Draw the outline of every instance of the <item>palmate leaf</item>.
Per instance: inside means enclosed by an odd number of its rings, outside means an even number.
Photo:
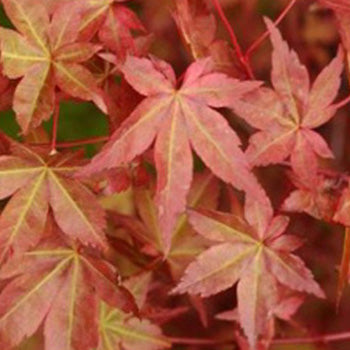
[[[185,209],[186,199],[192,179],[192,170],[193,164],[191,148],[195,151],[215,175],[239,189],[254,194],[259,201],[266,200],[264,192],[249,169],[243,153],[240,148],[240,141],[223,116],[210,107],[224,107],[237,101],[242,95],[257,88],[260,82],[242,82],[212,71],[212,60],[204,59],[193,63],[187,70],[181,88],[177,89],[175,75],[172,69],[166,62],[155,59],[142,59],[134,57],[128,57],[122,71],[127,81],[140,93],[147,96],[114,134],[104,148],[79,175],[86,175],[129,162],[149,147],[156,138],[154,154],[157,172],[157,185],[156,198],[160,228],[168,251],[170,245],[171,237],[177,218]]]
[[[99,258],[95,259],[78,247],[71,247],[63,241],[58,230],[52,232],[34,249],[17,258],[10,261],[2,267],[0,275],[1,280],[8,280],[0,295],[0,344],[2,349],[11,349],[36,332],[42,323],[44,324],[45,350],[85,350],[97,348],[98,343],[98,319],[99,305],[102,300],[112,307],[121,309],[127,312],[135,311],[136,307],[132,296],[127,290],[116,285],[116,275],[113,267]]]
[[[343,51],[339,50],[337,56],[318,76],[310,89],[309,76],[306,67],[301,64],[295,52],[289,49],[287,43],[283,41],[280,33],[270,20],[265,19],[270,32],[273,49],[271,81],[274,89],[262,88],[250,94],[246,95],[241,103],[237,103],[234,107],[236,113],[259,131],[252,136],[249,141],[249,146],[246,153],[253,166],[265,165],[278,163],[290,156],[293,171],[305,181],[316,181],[317,156],[324,158],[332,158],[333,154],[322,137],[311,129],[319,127],[331,119],[336,111],[336,107],[332,104],[340,85],[343,66]]]
[[[42,235],[50,204],[56,220],[62,231],[71,238],[80,240],[83,244],[90,245],[103,249],[107,249],[107,245],[103,231],[106,225],[104,212],[95,197],[88,188],[72,177],[73,173],[79,168],[80,159],[77,154],[71,153],[54,156],[42,156],[23,145],[12,142],[11,154],[0,156],[0,199],[12,196],[2,213],[0,217],[0,260],[1,264],[9,255],[20,253],[36,246]]]
[[[91,43],[77,41],[79,32],[80,15],[77,6],[72,4],[62,5],[57,8],[50,21],[49,14],[43,3],[35,0],[4,0],[3,5],[8,16],[18,31],[2,28],[0,29],[1,39],[1,58],[5,75],[12,79],[23,77],[16,89],[13,102],[13,107],[16,113],[17,120],[25,134],[39,125],[44,120],[49,119],[54,108],[55,100],[55,89],[56,85],[68,95],[85,100],[93,100],[103,111],[107,111],[102,96],[93,76],[81,63],[88,60],[101,48]]]
[[[239,320],[251,345],[253,349],[259,336],[264,333],[268,321],[273,315],[272,310],[276,309],[280,301],[278,284],[296,291],[311,293],[319,297],[324,297],[323,293],[302,260],[290,253],[300,246],[300,241],[295,237],[283,234],[289,222],[288,218],[283,216],[273,217],[272,211],[260,208],[248,198],[245,210],[245,220],[234,215],[205,210],[195,211],[190,211],[190,221],[196,231],[205,237],[218,243],[199,255],[198,259],[190,264],[180,282],[173,292],[178,293],[200,294],[205,297],[212,295],[229,288],[237,282],[238,308]]]

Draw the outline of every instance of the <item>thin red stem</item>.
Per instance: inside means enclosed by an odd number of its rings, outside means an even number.
[[[98,137],[94,137],[86,139],[73,141],[65,142],[55,142],[55,148],[67,148],[81,146],[85,145],[98,143],[103,142],[105,142],[109,140],[109,136],[100,136]],[[43,143],[39,144],[34,144],[37,146],[48,146],[48,144],[46,143]],[[52,143],[51,146],[52,148]]]
[[[273,344],[301,344],[320,343],[324,343],[340,341],[350,339],[350,332],[345,332],[343,333],[329,334],[312,337],[306,338],[297,338],[281,339],[277,339],[273,341]]]
[[[334,105],[335,108],[338,109],[343,107],[349,103],[350,103],[350,96],[349,96],[345,98]]]
[[[53,116],[53,127],[52,134],[51,149],[51,153],[56,153],[57,139],[58,128],[59,114],[60,108],[59,104],[59,100],[57,98],[55,105]]]
[[[109,140],[109,136],[98,136],[100,137],[95,137],[82,140],[73,141],[67,142],[63,142],[57,143],[57,147],[60,148],[67,148],[85,145],[103,142],[105,142]]]
[[[350,339],[350,332],[344,332],[342,333],[328,334],[311,337],[292,338],[284,339],[276,339],[272,341],[272,344],[278,345],[289,344],[301,344],[324,343],[335,342]],[[171,337],[167,337],[166,339],[174,344],[193,345],[211,346],[216,345],[221,345],[230,344],[234,343],[234,340],[220,340],[200,338],[193,338]]]
[[[210,346],[217,345],[232,344],[234,340],[217,340],[213,339],[197,338],[192,338],[172,337],[167,337],[168,341],[174,344],[185,345],[195,345]]]
[[[245,70],[249,78],[254,79],[254,75],[251,67],[249,63],[246,59],[241,48],[236,35],[227,18],[223,10],[219,1],[220,0],[212,0],[212,2],[217,11],[219,16],[225,27],[229,35],[234,48],[237,54],[237,56],[242,66]]]
[[[250,56],[255,49],[259,47],[264,40],[269,36],[269,31],[265,31],[257,40],[253,42],[253,43],[248,49],[245,54],[245,58],[248,62]],[[297,0],[291,0],[289,3],[274,22],[276,26],[282,21],[295,4]]]

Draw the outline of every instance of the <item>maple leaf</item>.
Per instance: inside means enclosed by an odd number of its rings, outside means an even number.
[[[248,169],[248,165],[241,149],[238,137],[223,116],[209,107],[223,107],[233,103],[244,94],[257,88],[260,82],[240,82],[221,73],[212,72],[212,62],[209,58],[193,63],[187,70],[181,88],[177,89],[175,75],[170,65],[157,59],[138,58],[129,56],[123,68],[123,72],[127,81],[140,93],[147,96],[116,131],[100,153],[79,174],[86,175],[127,163],[146,150],[156,137],[154,154],[158,178],[156,196],[160,226],[167,249],[170,247],[171,235],[178,216],[184,211],[192,177],[192,147],[216,176],[242,190],[256,194],[256,197],[265,198],[265,194],[253,175]]]
[[[157,350],[171,348],[171,343],[162,334],[162,330],[155,324],[146,318],[141,319],[137,318],[132,315],[115,308],[111,307],[105,303],[101,303],[99,319],[100,327],[100,341],[98,350]],[[146,272],[130,278],[124,282],[124,286],[132,293],[139,309],[143,308],[146,301],[148,288],[151,278],[151,274]]]
[[[252,165],[257,166],[279,163],[290,156],[293,170],[301,178],[309,181],[317,176],[317,156],[325,158],[332,158],[333,154],[322,137],[312,129],[319,127],[331,119],[336,111],[335,105],[331,105],[337,93],[341,81],[340,76],[343,69],[343,51],[339,49],[337,56],[318,76],[310,89],[309,76],[306,67],[301,64],[295,52],[290,50],[286,42],[284,42],[278,30],[270,20],[266,18],[266,23],[270,32],[273,47],[272,68],[272,74],[271,78],[274,89],[262,88],[246,96],[241,103],[237,103],[234,109],[236,113],[254,127],[260,130],[249,139],[249,146],[246,153]]]
[[[95,246],[105,250],[107,245],[103,231],[106,225],[104,212],[97,200],[87,187],[72,177],[73,173],[77,170],[80,160],[76,153],[70,153],[53,156],[43,156],[20,144],[11,141],[11,154],[0,156],[0,198],[3,199],[13,195],[0,216],[0,262],[7,258],[9,254],[21,253],[35,246],[40,240],[46,220],[50,204],[56,220],[63,232],[73,239],[78,239],[84,244]]]
[[[196,231],[206,238],[218,243],[199,255],[196,261],[190,264],[177,287],[173,291],[173,293],[182,293],[199,294],[204,297],[218,293],[231,287],[237,282],[238,307],[239,321],[243,328],[253,349],[259,335],[264,333],[267,322],[272,315],[271,311],[277,308],[280,301],[278,283],[295,291],[311,293],[319,297],[324,297],[324,294],[301,259],[291,253],[301,245],[300,240],[293,236],[283,234],[290,220],[284,216],[273,217],[273,209],[259,206],[248,197],[245,208],[245,220],[235,215],[206,210],[190,211],[190,221]]]
[[[19,32],[9,29],[1,28],[1,58],[5,75],[12,79],[23,78],[19,83],[14,94],[13,107],[16,113],[17,120],[25,134],[39,125],[44,120],[49,119],[55,104],[55,85],[71,96],[85,100],[92,100],[104,111],[106,111],[101,92],[97,86],[94,77],[81,63],[86,61],[94,55],[101,47],[85,42],[77,42],[79,31],[80,15],[78,9],[70,4],[60,6],[53,15],[51,22],[48,12],[42,3],[35,0],[4,0],[3,5],[8,16]]]
[[[105,47],[115,52],[118,56],[118,58],[125,58],[127,53],[132,54],[137,54],[137,47],[131,31],[136,31],[145,33],[146,31],[144,27],[134,12],[125,6],[120,4],[127,0],[102,0],[98,1],[92,0],[88,0],[81,3],[82,13],[82,21],[79,29],[81,37],[85,40],[89,40],[98,32],[99,39],[103,43]],[[81,0],[75,0],[79,3]]]
[[[67,245],[60,236],[60,232],[54,226],[47,231],[42,242],[34,249],[17,258],[10,261],[1,268],[0,279],[8,281],[0,296],[0,344],[2,349],[10,349],[20,344],[23,339],[30,336],[44,323],[45,348],[52,350],[84,350],[96,348],[98,344],[98,307],[101,300],[116,308],[121,309],[126,312],[135,311],[136,307],[132,296],[127,290],[116,285],[116,273],[113,267],[101,259],[91,256],[78,247]],[[30,314],[30,323],[27,319]]]

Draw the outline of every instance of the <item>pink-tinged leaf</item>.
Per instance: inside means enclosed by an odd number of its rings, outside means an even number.
[[[343,51],[340,47],[337,55],[328,66],[326,66],[316,79],[309,94],[308,109],[306,114],[303,119],[302,124],[304,127],[311,128],[316,128],[325,123],[334,116],[336,110],[334,107],[330,106],[337,95],[341,81],[341,74],[344,67],[343,63],[344,57]]]
[[[6,0],[2,1],[7,15],[18,30],[34,44],[47,54],[49,52],[47,48],[49,42],[47,30],[49,23],[49,16],[43,4],[35,0],[23,0],[19,1],[15,0]]]
[[[282,38],[280,33],[273,23],[269,19],[265,18],[266,24],[270,33],[272,44],[274,49],[272,59],[272,74],[271,79],[274,87],[287,107],[294,121],[299,123],[300,117],[299,108],[304,108],[307,102],[307,97],[309,92],[310,86],[309,76],[306,67],[301,64],[295,52],[289,49],[288,45]]]
[[[210,210],[191,210],[189,213],[189,219],[191,224],[195,230],[206,238],[213,241],[220,242],[228,242],[235,243],[239,242],[250,243],[254,242],[251,236],[253,235],[249,226],[240,218],[228,213],[222,213]]]
[[[164,337],[160,328],[146,319],[139,319],[110,308],[103,303],[100,307],[100,331],[101,329],[100,340],[97,350],[109,350],[113,345],[113,349],[138,350],[159,350],[166,349],[171,347],[171,343]]]
[[[44,173],[32,180],[16,193],[5,208],[0,217],[0,265],[11,255],[16,255],[24,252],[36,246],[40,239],[45,225],[48,210],[47,195],[44,176]]]
[[[142,24],[135,13],[126,7],[124,6],[113,6],[108,11],[105,19],[99,31],[99,37],[102,43],[109,49],[115,52],[117,56],[122,58],[126,56],[127,53],[136,54],[137,52],[131,30],[144,32],[145,30]]]
[[[0,198],[3,199],[11,195],[19,189],[26,185],[31,179],[35,177],[43,171],[40,165],[18,157],[10,156],[0,156]]]
[[[252,126],[258,129],[265,129],[269,126],[273,126],[277,120],[280,120],[284,114],[284,107],[277,94],[273,89],[262,87],[244,95],[241,100],[239,100],[232,104],[232,107],[235,112]]]
[[[258,236],[258,237],[262,239],[266,237],[267,229],[269,226],[273,217],[273,209],[271,204],[269,200],[262,202],[257,201],[253,196],[249,195],[246,198],[244,210],[244,214],[247,221],[254,229]]]
[[[175,84],[176,83],[174,74],[172,68],[164,62],[160,62],[128,56],[122,70],[127,81],[140,93],[147,96],[165,93],[169,93],[174,90]],[[160,71],[159,67],[163,68]]]
[[[235,132],[229,126],[227,121],[218,113],[199,103],[187,99],[180,105],[186,118],[186,123],[190,137],[191,145],[212,172],[226,182],[233,184],[236,188],[258,194],[257,192],[258,184],[253,176],[248,169],[248,165],[243,153],[239,148],[240,142]]]
[[[1,41],[1,57],[3,68],[3,73],[10,78],[13,79],[19,78],[25,75],[28,70],[38,63],[43,63],[48,60],[40,50],[30,43],[21,35],[15,31],[10,29],[0,28]]]
[[[103,101],[102,94],[97,87],[95,79],[90,71],[81,65],[72,63],[56,62],[55,65],[55,77],[57,81],[58,86],[65,92],[70,95],[84,100],[90,100],[94,102],[103,112],[107,113],[107,107]]]
[[[106,226],[105,215],[103,210],[91,192],[77,181],[70,179],[61,177],[51,172],[48,180],[49,188],[50,204],[53,209],[55,219],[62,230],[70,237],[78,239],[86,244],[105,250],[107,246],[103,230]]]
[[[93,288],[88,288],[84,280],[84,267],[78,259],[75,259],[70,269],[67,273],[53,302],[48,315],[45,321],[44,333],[45,339],[45,348],[55,350],[68,350],[73,349],[82,350],[97,346],[98,342],[97,316],[96,312],[97,308],[97,302]]]
[[[156,97],[143,101],[115,132],[112,136],[110,141],[106,144],[102,152],[95,157],[92,161],[80,174],[87,175],[93,172],[97,172],[107,168],[112,168],[122,164],[129,162],[138,155],[146,150],[153,141],[160,127],[161,122],[169,114],[169,100],[165,100],[160,97]]]
[[[266,237],[270,240],[275,240],[281,238],[280,236],[286,231],[287,227],[289,224],[289,217],[280,215],[277,215],[279,216],[275,216],[272,220],[271,219],[269,225],[267,228],[268,236]],[[282,236],[287,238],[287,235]]]
[[[69,44],[76,42],[79,34],[79,32],[81,17],[79,4],[75,1],[69,1],[71,2],[62,5],[58,7],[56,11],[54,11],[50,25],[48,29],[50,41],[50,44],[52,51],[56,51],[57,49]]]
[[[196,59],[207,56],[208,49],[215,39],[216,25],[216,21],[214,16],[208,9],[204,1],[200,0],[181,0],[176,2],[176,11],[174,14],[174,18],[182,36],[187,45],[189,45],[191,50],[192,56]]]
[[[272,272],[279,282],[285,285],[294,290],[305,292],[312,294],[320,298],[325,298],[324,292],[320,288],[318,284],[314,281],[311,272],[306,267],[304,263],[300,258],[295,256],[291,254],[286,254],[281,252],[277,255],[276,253],[271,250],[266,250],[265,256],[266,260],[267,268]]]
[[[44,241],[34,250],[17,259],[11,261],[3,267],[2,278],[14,277],[7,283],[0,296],[0,344],[10,348],[19,345],[24,338],[32,335],[43,324],[46,347],[52,349],[82,350],[97,347],[98,343],[98,307],[101,301],[109,302],[94,291],[90,272],[97,268],[86,254],[64,244],[59,238],[60,232],[56,229],[49,233],[54,236]],[[122,311],[128,312],[133,301],[130,297],[119,292],[120,288],[115,285],[113,281],[106,277],[103,283],[120,297],[119,304],[127,306]],[[114,268],[99,258],[98,265],[106,272],[106,276],[115,274]],[[88,329],[90,333],[81,340],[81,333]],[[31,322],[21,322],[29,315],[31,315]]]
[[[304,241],[299,238],[299,237],[286,234],[283,234],[285,235],[279,237],[276,239],[272,240],[272,242],[270,242],[270,247],[274,250],[276,250],[288,252],[294,251],[300,248],[304,243]],[[287,217],[283,217],[281,218],[285,218]]]
[[[313,149],[316,154],[323,158],[330,158],[330,159],[334,158],[334,154],[333,153],[330,149],[328,145],[322,136],[316,132],[313,131],[308,129],[303,129],[302,134],[303,134],[305,138]]]
[[[31,336],[39,327],[49,310],[58,290],[63,282],[62,272],[66,266],[68,261],[64,260],[59,264],[50,269],[20,276],[7,285],[0,295],[1,302],[0,305],[0,344],[4,349],[9,348],[19,345],[23,338]],[[22,323],[29,315],[31,316],[30,322]],[[18,327],[19,323],[23,326]]]
[[[38,126],[45,120],[49,119],[53,110],[55,101],[54,81],[50,65],[46,63],[39,63],[31,68],[17,86],[14,97],[14,102],[13,107],[16,113],[16,118],[24,133],[27,134],[32,129]]]
[[[157,183],[156,202],[158,207],[159,225],[162,233],[165,251],[169,252],[171,245],[172,236],[178,216],[185,210],[186,204],[186,198],[189,191],[192,178],[193,164],[192,154],[185,128],[184,127],[184,122],[179,105],[174,105],[170,113],[172,114],[171,118],[165,119],[163,123],[155,145],[155,159],[157,171],[157,175],[160,179]]]
[[[237,215],[232,215],[201,210],[197,212],[190,211],[190,222],[199,233],[219,243],[211,247],[199,255],[195,261],[189,265],[173,293],[182,293],[187,292],[204,296],[210,296],[233,286],[238,281],[238,297],[239,321],[242,326],[252,348],[254,349],[259,337],[265,334],[268,329],[267,323],[273,321],[273,317],[278,315],[278,306],[281,301],[280,295],[287,287],[294,290],[311,293],[319,297],[324,297],[323,292],[313,278],[311,273],[305,266],[302,260],[291,254],[291,251],[297,249],[300,245],[300,240],[288,235],[282,235],[288,223],[288,218],[281,216],[273,217],[270,212],[258,216],[257,220],[249,220],[253,222],[252,233],[247,231],[248,223],[244,223],[244,218],[237,219]],[[254,212],[248,203],[246,211],[252,216]],[[263,223],[258,223],[260,217]]]
[[[259,88],[262,83],[257,81],[241,81],[229,77],[225,74],[221,73],[211,72],[206,68],[213,64],[211,59],[206,59],[204,60],[198,61],[192,64],[190,71],[186,74],[183,85],[181,90],[183,94],[195,100],[199,103],[203,103],[213,107],[224,107],[232,104],[233,105],[245,94]],[[192,72],[194,72],[196,79],[193,79]]]
[[[268,326],[268,321],[271,320],[274,315],[271,311],[277,303],[278,290],[275,279],[270,275],[265,273],[265,265],[260,251],[251,262],[249,267],[238,284],[237,290],[239,319],[252,349],[255,349],[257,344],[258,336],[266,333]]]
[[[297,134],[295,147],[291,155],[291,162],[292,168],[295,173],[303,182],[307,182],[314,183],[317,181],[317,172],[318,166],[317,157],[313,150],[312,146],[305,137],[303,133],[301,132]]]
[[[176,203],[168,217],[166,225],[162,223],[164,235],[169,237],[171,228],[180,214],[180,208],[184,208],[188,184],[191,170],[187,145],[189,143],[196,152],[216,176],[240,189],[250,193],[258,200],[262,202],[266,201],[265,193],[250,170],[244,154],[240,148],[240,141],[238,137],[221,114],[209,108],[210,104],[223,106],[230,103],[228,96],[233,96],[235,91],[238,96],[256,88],[256,83],[243,83],[231,80],[222,74],[214,75],[224,83],[230,81],[233,86],[229,93],[218,84],[214,84],[212,78],[212,65],[211,60],[207,59],[194,63],[188,68],[184,82],[187,87],[191,84],[195,87],[191,93],[184,86],[176,90],[174,86],[175,80],[173,71],[167,63],[154,59],[150,60],[133,57],[128,57],[123,69],[126,79],[137,91],[148,96],[115,132],[111,140],[89,165],[80,171],[79,175],[86,175],[123,164],[130,161],[136,156],[147,149],[156,137],[156,153],[158,148],[167,133],[174,144],[167,143],[166,147],[167,151],[163,160],[163,164],[171,164],[173,159],[172,152],[182,152],[185,160],[181,167],[175,167],[172,174],[161,171],[157,180],[158,194],[164,183],[168,183],[170,174],[173,179],[181,178],[185,174],[183,189],[177,193]],[[158,211],[161,215],[166,209],[158,199]],[[195,82],[202,78],[201,88],[196,87]],[[173,126],[179,132],[177,137],[171,132]],[[170,121],[179,112],[182,116]],[[207,88],[210,93],[203,93],[202,89]],[[182,147],[175,142],[181,139]],[[209,78],[205,87],[206,74]],[[163,175],[169,177],[165,181]]]
[[[101,48],[101,46],[90,43],[73,43],[65,46],[59,49],[55,53],[55,58],[63,63],[80,63],[88,60],[94,56]]]
[[[290,50],[287,44],[283,41],[280,33],[273,23],[267,19],[266,21],[270,34],[273,47],[273,68],[271,78],[275,91],[262,88],[247,94],[239,101],[232,103],[231,107],[236,113],[250,124],[260,130],[250,138],[246,154],[252,166],[266,165],[280,163],[290,156],[294,171],[305,180],[315,182],[317,163],[317,156],[331,158],[332,154],[327,145],[321,137],[313,132],[311,128],[319,127],[335,114],[336,106],[331,105],[337,93],[340,83],[340,76],[343,69],[343,55],[340,49],[337,56],[319,75],[310,90],[308,74],[306,68],[300,62],[295,52]]]
[[[247,265],[249,265],[254,257],[256,248],[254,245],[237,243],[233,244],[229,243],[223,243],[210,248],[200,255],[197,260],[190,264],[186,270],[185,273],[177,287],[173,291],[173,293],[182,293],[187,292],[191,294],[198,294],[203,297],[207,297],[218,293],[229,288],[237,282],[241,276]]]
[[[278,164],[288,157],[295,144],[295,138],[296,130],[278,126],[268,131],[264,131],[258,132],[252,135],[249,141],[249,145],[246,151],[247,157],[251,164],[251,165],[264,166],[270,164]]]

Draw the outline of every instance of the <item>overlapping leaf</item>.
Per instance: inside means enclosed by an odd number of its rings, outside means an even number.
[[[261,201],[265,200],[265,194],[250,171],[243,153],[240,148],[240,141],[223,116],[209,107],[223,107],[234,103],[244,94],[257,88],[261,84],[257,82],[242,82],[212,71],[212,61],[208,59],[197,61],[188,68],[181,88],[177,89],[175,75],[171,67],[166,62],[154,59],[142,59],[129,56],[122,70],[126,79],[138,92],[147,96],[114,134],[111,139],[104,148],[80,174],[85,175],[127,163],[146,150],[156,138],[154,151],[157,173],[157,190],[156,197],[160,226],[167,249],[169,249],[172,234],[177,218],[184,210],[192,178],[192,147],[216,176],[242,190],[252,193]]]
[[[188,46],[192,55],[196,59],[211,56],[215,64],[216,69],[231,76],[239,77],[243,74],[237,69],[236,55],[225,40],[216,39],[216,34],[217,26],[215,17],[208,9],[204,0],[178,0],[176,3],[176,10],[174,14],[175,20],[183,39]]]
[[[333,154],[322,137],[311,129],[320,127],[334,116],[337,108],[332,104],[340,85],[340,78],[343,68],[343,54],[340,49],[337,56],[319,75],[310,89],[309,76],[306,67],[301,64],[295,52],[290,50],[288,46],[270,20],[266,20],[273,46],[272,74],[271,78],[274,89],[262,88],[253,93],[247,95],[242,103],[236,105],[235,111],[251,125],[260,130],[249,139],[249,146],[246,153],[252,165],[265,165],[281,162],[290,156],[293,170],[303,179],[309,181],[316,178],[317,162],[317,156],[325,158],[332,158]]]
[[[63,232],[73,239],[78,239],[84,244],[95,246],[101,249],[106,249],[106,244],[103,231],[106,224],[104,213],[97,200],[88,188],[76,180],[72,178],[72,174],[78,169],[79,160],[74,153],[69,153],[51,157],[43,156],[22,145],[12,142],[12,154],[0,156],[0,199],[12,196],[2,213],[0,217],[0,261],[3,262],[9,255],[23,252],[35,246],[40,240],[45,224],[48,211],[50,204],[56,220]]]
[[[98,350],[157,350],[170,348],[171,344],[162,334],[162,330],[157,325],[146,319],[140,319],[115,308],[113,308],[101,302],[99,319],[100,327],[100,340]],[[131,278],[124,283],[133,295],[140,310],[144,305],[146,300],[149,281],[151,276],[148,272],[144,274]]]
[[[12,79],[23,77],[16,89],[13,102],[13,107],[16,113],[18,122],[25,133],[41,124],[42,120],[47,120],[53,111],[55,102],[55,85],[71,96],[85,100],[93,100],[102,110],[106,110],[101,93],[96,84],[94,77],[81,63],[88,60],[99,50],[99,46],[86,42],[77,41],[79,32],[80,14],[77,7],[74,3],[60,6],[54,13],[50,22],[49,13],[42,3],[35,0],[4,0],[3,2],[6,13],[18,31],[1,28],[1,54],[4,74]]]
[[[200,294],[205,297],[212,295],[229,288],[237,282],[238,306],[239,320],[253,349],[259,336],[264,333],[268,321],[280,302],[279,290],[278,285],[280,284],[293,290],[311,293],[319,297],[324,297],[323,293],[318,285],[314,280],[311,273],[305,266],[302,260],[291,253],[300,246],[300,241],[295,237],[288,235],[283,235],[289,221],[287,217],[281,216],[274,217],[271,209],[260,207],[248,198],[245,210],[246,221],[235,215],[203,210],[190,212],[190,222],[197,231],[205,237],[218,243],[199,255],[196,261],[189,265],[182,279],[173,292],[180,293]]]
[[[125,2],[125,0],[102,0],[98,1],[92,0],[88,0],[81,3],[82,13],[82,21],[79,29],[81,37],[85,39],[90,39],[97,31],[100,40],[104,45],[107,48],[115,52],[119,58],[125,58],[126,54],[137,54],[137,47],[132,34],[133,31],[138,31],[145,34],[145,29],[135,13],[120,3]]]
[[[294,176],[292,176],[292,180],[297,189],[290,193],[283,203],[282,210],[293,212],[304,212],[320,220],[324,220],[328,221],[332,220],[335,213],[344,183],[337,178],[333,178],[318,174],[315,180],[311,182],[302,181]]]
[[[52,350],[84,350],[96,348],[98,344],[98,308],[101,301],[108,303],[112,307],[121,309],[127,312],[134,311],[136,307],[130,293],[116,285],[114,268],[102,260],[90,256],[77,248],[72,248],[63,242],[59,232],[54,232],[35,249],[18,258],[12,260],[1,269],[0,278],[8,281],[0,296],[0,344],[2,349],[12,349],[21,343],[23,339],[30,336],[44,323],[45,348]]]
[[[167,255],[165,243],[161,234],[158,220],[156,207],[152,199],[151,191],[144,188],[135,189],[135,202],[141,221],[134,217],[130,216],[121,216],[117,217],[120,225],[132,232],[133,237],[142,243],[144,247],[143,251],[148,252],[153,255],[159,254],[167,263],[174,279],[178,280],[189,263],[208,246],[208,241],[194,232],[189,224],[185,214],[181,215],[176,223],[172,238],[170,250]],[[188,197],[188,206],[194,208],[199,207],[209,209],[216,209],[219,189],[217,180],[211,173],[207,172],[200,174],[196,174],[190,191]]]

